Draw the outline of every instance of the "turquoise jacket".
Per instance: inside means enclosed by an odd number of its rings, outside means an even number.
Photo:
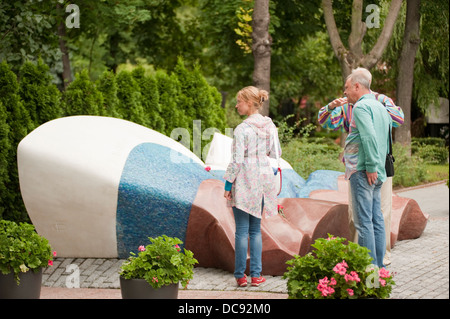
[[[351,121],[349,134],[346,140],[344,151],[344,159],[346,167],[346,177],[348,179],[356,171],[378,172],[378,179],[383,183],[386,179],[385,164],[386,158],[389,148],[389,128],[392,128],[392,120],[384,106],[377,100],[373,94],[365,94],[355,104]]]

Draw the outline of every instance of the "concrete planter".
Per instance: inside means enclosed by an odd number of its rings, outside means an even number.
[[[42,269],[38,272],[30,271],[23,273],[19,274],[20,281],[19,286],[14,277],[14,273],[10,273],[5,275],[0,273],[0,299],[39,299],[41,290],[42,278]]]
[[[122,298],[125,299],[178,299],[178,283],[165,286],[157,289],[153,288],[150,284],[143,279],[125,279],[120,276],[120,283]]]

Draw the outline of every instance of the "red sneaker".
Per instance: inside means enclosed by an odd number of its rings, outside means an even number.
[[[251,285],[256,287],[265,282],[267,280],[263,277],[261,276],[259,277],[252,277]]]
[[[247,285],[247,278],[245,274],[244,273],[244,277],[240,278],[236,278],[237,283],[239,287],[246,287]]]

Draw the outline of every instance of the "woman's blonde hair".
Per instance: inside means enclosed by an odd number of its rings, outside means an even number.
[[[237,98],[238,100],[242,100],[248,102],[252,102],[253,106],[257,108],[258,109],[262,107],[264,101],[268,100],[269,96],[268,92],[265,90],[252,86],[247,86],[240,90],[237,94]]]

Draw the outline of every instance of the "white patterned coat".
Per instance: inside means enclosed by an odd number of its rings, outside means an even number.
[[[261,218],[261,213],[262,199],[264,198],[264,213],[266,217],[274,216],[278,213],[277,206],[277,190],[274,181],[274,172],[270,164],[269,157],[276,158],[277,155],[275,147],[278,149],[278,156],[281,157],[281,150],[276,127],[269,117],[265,117],[259,114],[253,114],[235,128],[232,146],[232,157],[224,176],[224,179],[233,183],[231,191],[232,196],[231,205],[244,211],[256,217]]]

